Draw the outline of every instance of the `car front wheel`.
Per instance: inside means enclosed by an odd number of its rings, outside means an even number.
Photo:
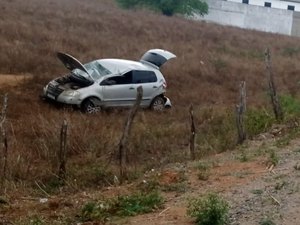
[[[150,110],[159,111],[163,111],[165,106],[165,100],[162,98],[164,97],[158,96],[152,101],[150,108],[152,109]]]
[[[101,100],[99,100],[95,98],[89,98],[87,99],[83,102],[81,107],[83,112],[86,113],[90,114],[94,114],[100,112],[101,110],[101,106],[97,104]]]

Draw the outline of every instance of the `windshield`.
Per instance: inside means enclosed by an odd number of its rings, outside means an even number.
[[[84,66],[90,75],[93,79],[94,80],[96,80],[106,75],[111,74],[111,71],[110,71],[99,63],[98,61],[95,61],[88,63],[84,65]]]

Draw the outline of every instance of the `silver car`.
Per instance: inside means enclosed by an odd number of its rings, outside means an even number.
[[[67,75],[55,79],[49,82],[43,89],[43,97],[58,102],[72,105],[80,107],[84,112],[91,113],[99,112],[102,108],[115,107],[129,107],[134,104],[137,94],[136,90],[138,86],[143,86],[143,94],[141,106],[145,108],[150,108],[154,110],[161,110],[167,107],[171,107],[171,102],[165,95],[167,85],[165,79],[160,71],[160,67],[169,60],[176,57],[173,53],[160,49],[151,49],[143,55],[139,62],[135,61],[119,59],[100,59],[84,64],[84,65],[71,55],[64,53],[57,53],[57,56],[62,62],[71,72]]]

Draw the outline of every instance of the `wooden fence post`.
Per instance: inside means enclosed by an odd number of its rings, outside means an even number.
[[[268,82],[270,95],[274,113],[277,121],[283,120],[284,117],[283,112],[281,108],[277,93],[274,81],[274,77],[273,73],[271,60],[271,56],[269,48],[267,48],[265,52],[265,60],[268,78]]]
[[[64,182],[66,174],[66,170],[67,152],[67,134],[68,124],[65,118],[61,127],[60,138],[60,147],[58,157],[59,163],[59,167],[58,176],[60,180]]]
[[[136,100],[134,105],[130,111],[127,119],[125,125],[123,133],[120,141],[119,144],[118,150],[119,154],[119,159],[120,177],[120,181],[121,183],[126,179],[127,175],[126,161],[127,157],[127,144],[128,138],[130,134],[132,123],[135,116],[137,112],[141,102],[143,94],[143,90],[142,86],[139,86],[137,89],[137,95]]]
[[[5,125],[7,108],[8,104],[8,96],[9,95],[5,94],[3,100],[3,104],[0,117],[0,132],[1,132],[0,136],[1,146],[3,154],[2,160],[0,157],[0,163],[1,161],[3,162],[1,170],[2,170],[0,184],[0,189],[1,187],[0,193],[4,188],[4,183],[7,178],[7,171],[8,153],[8,143],[7,138]]]
[[[190,139],[190,151],[191,159],[194,160],[195,160],[196,156],[195,155],[195,144],[196,130],[195,126],[194,117],[193,105],[191,103],[189,110],[191,124],[191,128],[190,132],[191,130]]]
[[[236,105],[236,122],[238,133],[238,144],[242,144],[246,138],[246,134],[244,126],[244,114],[246,110],[246,82],[244,81],[242,81],[240,85],[240,96],[239,103],[240,104]]]

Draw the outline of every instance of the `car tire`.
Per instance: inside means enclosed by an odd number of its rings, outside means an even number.
[[[154,111],[163,111],[165,107],[165,101],[163,97],[159,96],[155,97],[150,106],[150,109]]]
[[[97,105],[96,103],[100,101],[96,98],[89,98],[87,99],[82,103],[81,108],[84,113],[91,114],[95,114],[100,112],[101,110],[101,106]]]

